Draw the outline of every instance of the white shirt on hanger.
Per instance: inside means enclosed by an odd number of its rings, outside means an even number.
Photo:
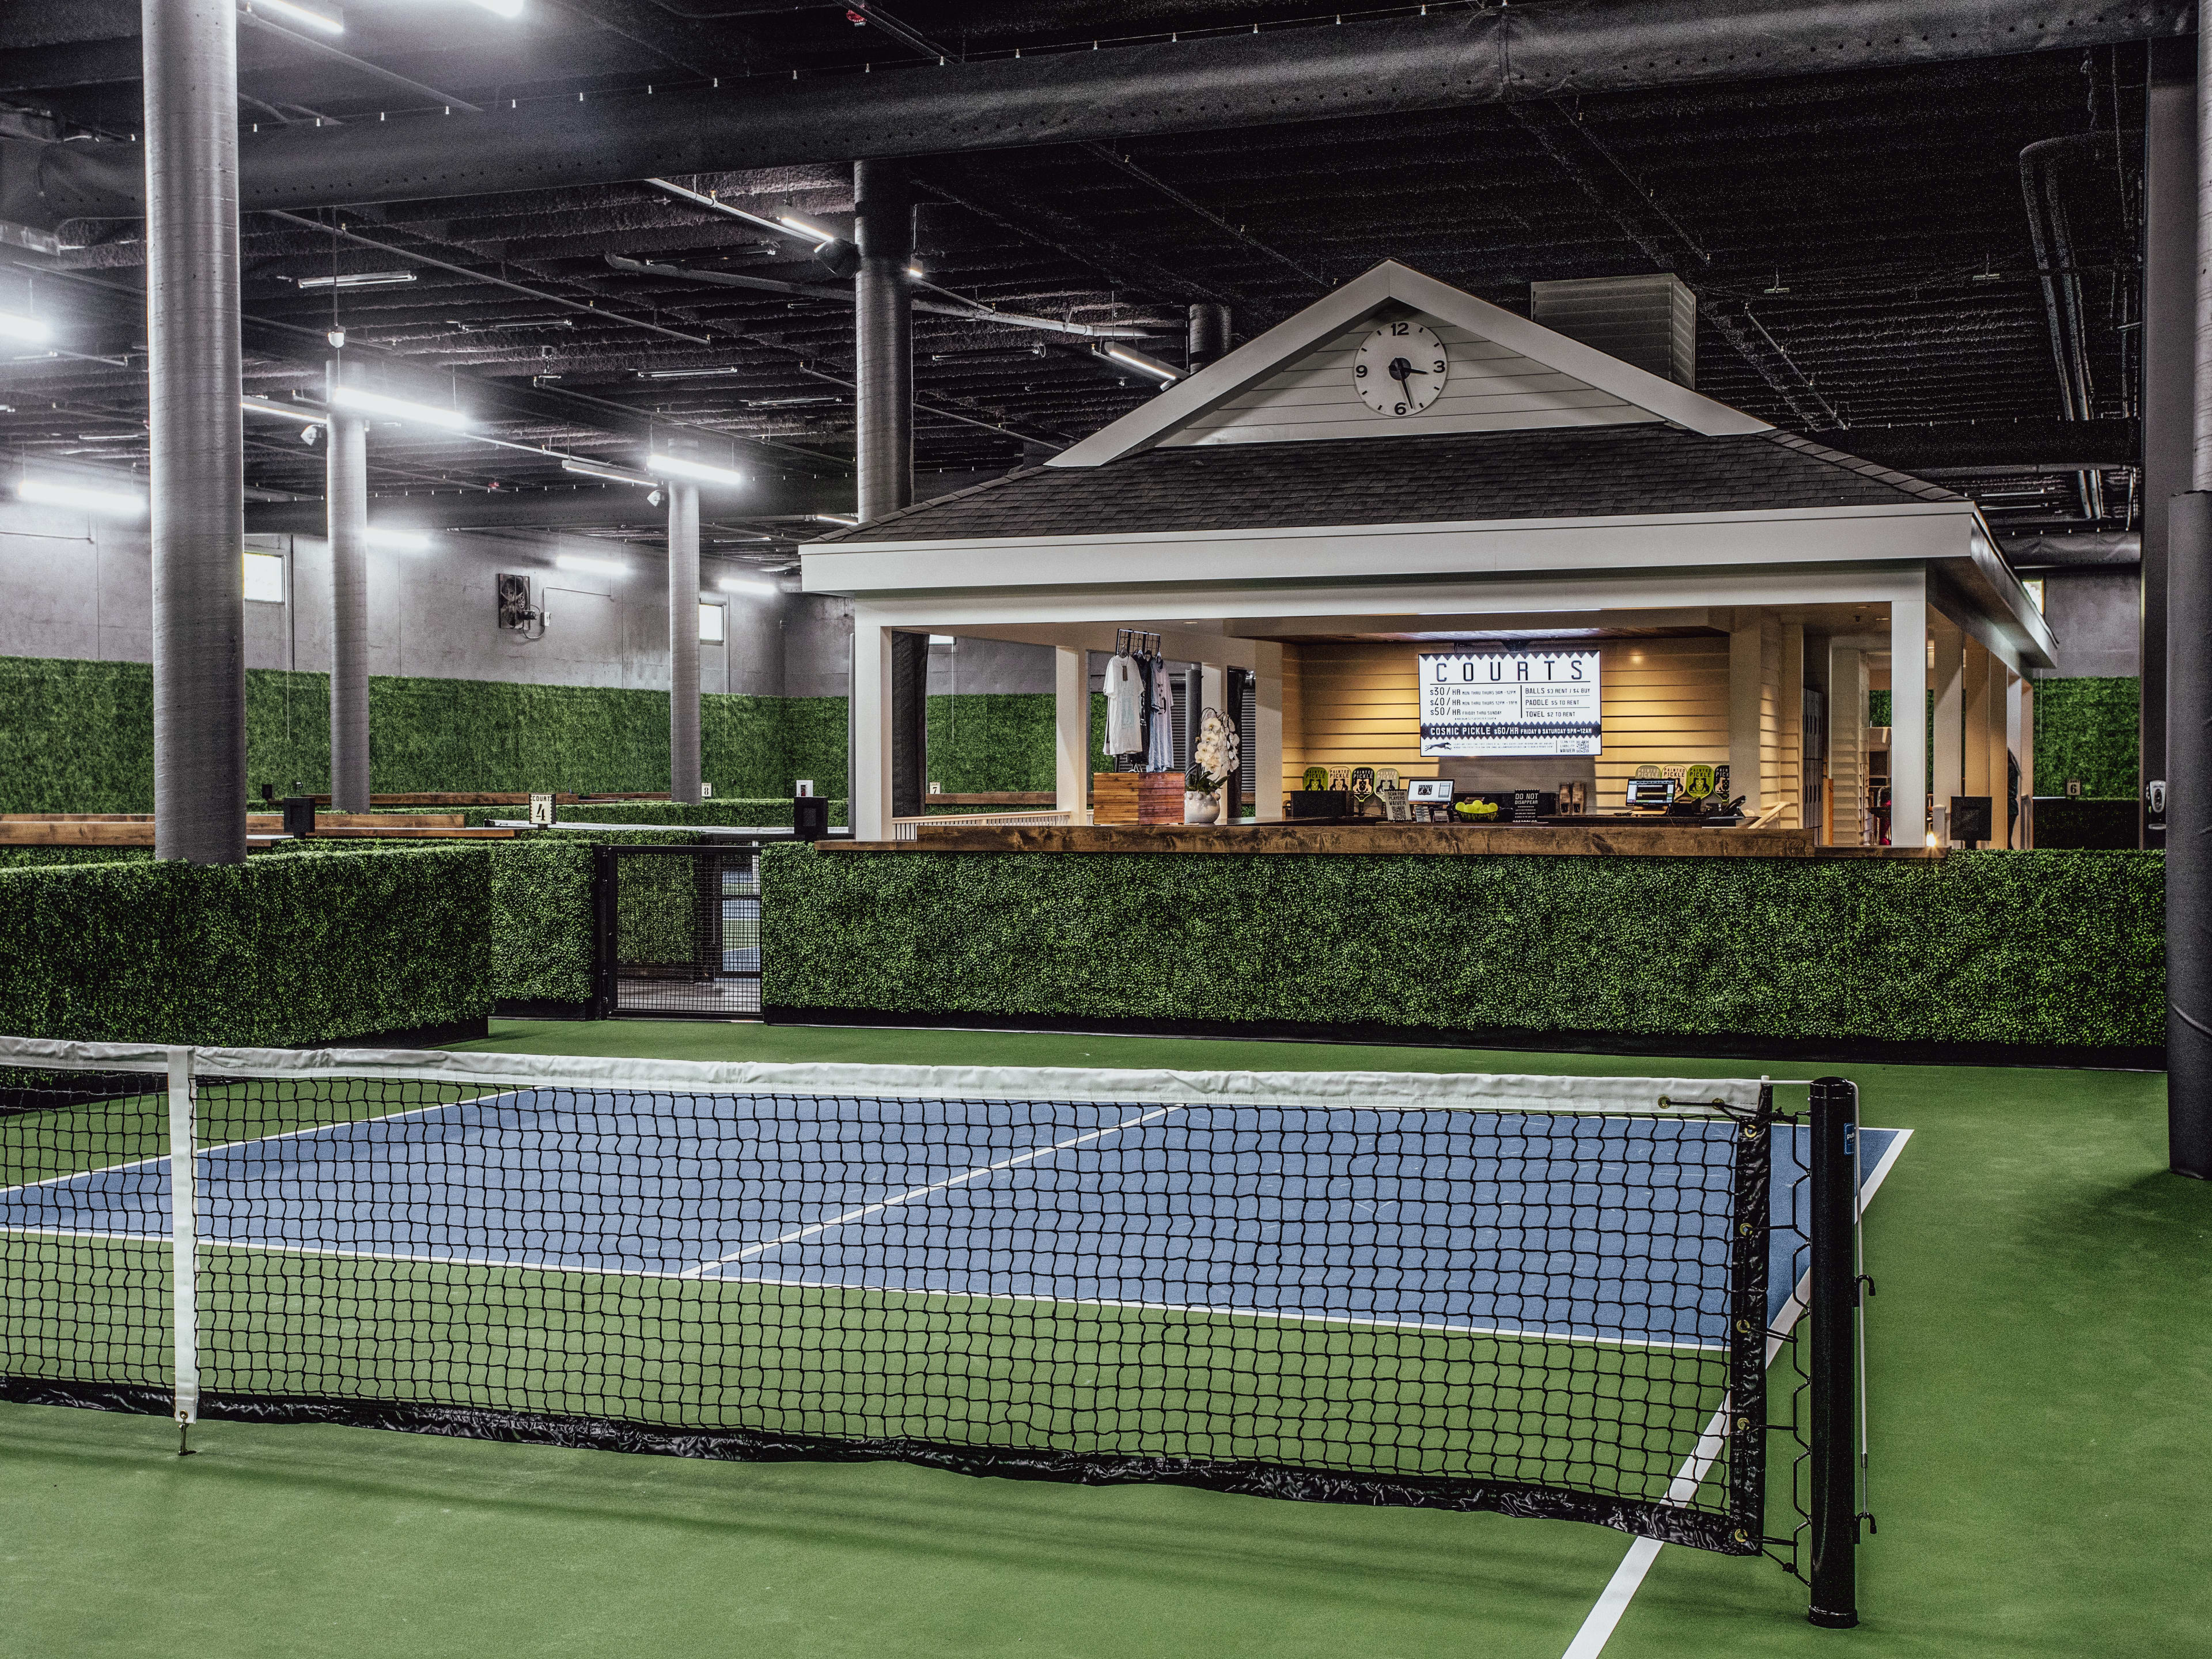
[[[1110,659],[1104,675],[1104,692],[1107,699],[1104,753],[1115,757],[1140,753],[1145,748],[1143,725],[1143,682],[1134,659],[1119,653]]]

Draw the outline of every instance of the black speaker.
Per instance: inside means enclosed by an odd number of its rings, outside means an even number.
[[[825,796],[797,797],[793,801],[793,829],[795,840],[811,842],[825,838],[828,833],[829,800]]]
[[[316,803],[311,796],[291,796],[284,799],[283,805],[283,828],[285,835],[295,837],[313,836],[316,826]]]
[[[1979,844],[1992,840],[1993,798],[1985,796],[1949,798],[1949,836],[1952,842]]]

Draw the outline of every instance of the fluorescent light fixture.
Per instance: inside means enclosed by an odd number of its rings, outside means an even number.
[[[401,270],[374,271],[307,276],[295,279],[295,286],[300,289],[352,289],[407,284],[416,281],[416,273],[411,270]]]
[[[247,10],[285,21],[301,25],[332,36],[343,34],[345,31],[341,19],[302,5],[293,3],[293,0],[248,0]]]
[[[658,476],[729,487],[742,486],[747,483],[746,475],[732,469],[655,453],[648,455],[646,469]]]
[[[817,513],[809,515],[814,521],[845,526],[855,526],[861,521],[855,516],[828,513]]]
[[[0,337],[34,343],[42,343],[50,337],[51,331],[47,324],[39,319],[17,313],[0,313]]]
[[[641,371],[642,378],[657,380],[733,375],[744,372],[740,366],[718,366],[660,369]]]
[[[471,416],[460,410],[423,404],[343,385],[334,387],[330,400],[336,406],[365,414],[376,414],[439,426],[452,430],[465,430],[471,423]]]
[[[72,483],[27,477],[19,481],[15,493],[20,500],[38,504],[72,507],[98,515],[134,519],[144,516],[147,509],[146,496],[135,491]]]
[[[784,226],[801,234],[812,237],[821,243],[836,240],[836,234],[797,216],[787,213],[778,215],[778,222]]]
[[[781,594],[781,590],[775,583],[763,580],[725,577],[719,580],[715,585],[720,591],[730,592],[742,592],[770,595]]]
[[[327,413],[304,406],[287,404],[249,395],[241,395],[240,406],[246,412],[277,417],[297,423],[327,424]]]
[[[1109,343],[1101,349],[1100,355],[1121,365],[1158,379],[1164,385],[1182,379],[1181,372],[1141,354]]]
[[[371,525],[366,528],[365,539],[368,545],[398,551],[417,552],[428,550],[433,544],[431,537],[425,532],[397,527]]]
[[[636,486],[650,486],[657,481],[651,477],[628,470],[575,457],[564,457],[561,462],[563,471]]]
[[[556,556],[554,562],[556,568],[566,571],[618,575],[628,574],[629,566],[618,561],[574,555],[562,554]]]

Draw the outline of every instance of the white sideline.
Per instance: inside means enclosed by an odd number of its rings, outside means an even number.
[[[1640,1537],[1633,1541],[1561,1659],[1598,1659],[1662,1547],[1660,1540]],[[1685,1502],[1702,1481],[1719,1452],[1717,1437],[1724,1405],[1669,1487],[1668,1502]],[[1892,1140],[1871,1172],[1864,1176],[1857,1200],[1860,1217],[1898,1159],[1912,1133],[1911,1129],[1891,1130]],[[1769,1337],[1765,1358],[1769,1365],[1805,1310],[1809,1287],[1809,1273],[1799,1280]]]

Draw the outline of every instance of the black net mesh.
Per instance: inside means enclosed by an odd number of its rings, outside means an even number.
[[[723,842],[694,846],[619,846],[611,849],[615,889],[612,911],[613,1012],[659,1018],[732,1018],[759,1013],[761,1006],[761,899],[758,842]]]
[[[714,1095],[546,1085],[501,1088],[394,1078],[202,1076],[194,1098],[199,1408],[209,1416],[339,1421],[702,1455],[902,1459],[973,1472],[1094,1481],[1164,1480],[1292,1498],[1433,1505],[1578,1518],[1736,1554],[1759,1547],[1769,1203],[1768,1110],[1632,1113],[856,1097],[842,1093]],[[168,1106],[159,1079],[60,1080],[15,1073],[0,1120],[0,1384],[11,1397],[170,1409]]]

